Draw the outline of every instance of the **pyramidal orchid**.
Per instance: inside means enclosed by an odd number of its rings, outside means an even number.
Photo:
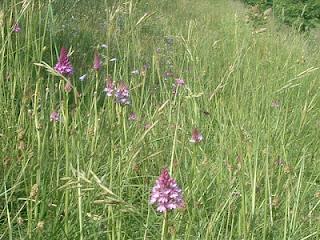
[[[203,136],[198,129],[197,130],[196,128],[192,130],[192,135],[190,141],[192,143],[199,143],[203,140]]]
[[[177,78],[175,81],[176,86],[184,86],[185,84],[185,83],[184,79],[180,78]]]
[[[54,111],[53,111],[50,116],[50,121],[52,122],[56,122],[60,121],[60,114],[58,112]]]
[[[137,114],[135,112],[131,112],[128,119],[131,121],[136,121],[137,119]]]
[[[113,96],[114,90],[115,92],[115,88],[114,81],[110,78],[108,78],[106,82],[106,85],[103,91],[107,93],[105,94],[109,97]]]
[[[17,33],[21,31],[21,28],[17,22],[13,25],[12,29],[13,31],[13,32]]]
[[[182,87],[186,84],[185,83],[184,79],[180,78],[176,78],[178,79],[175,79],[175,83],[173,85],[173,93],[175,96],[178,92],[178,88],[180,87]]]
[[[59,58],[57,63],[54,68],[57,72],[63,75],[67,76],[71,76],[73,73],[73,68],[70,62],[68,57],[68,53],[67,49],[66,49],[62,47],[61,49]]]
[[[123,81],[121,81],[115,93],[116,101],[122,105],[129,105],[130,103],[130,95],[128,87]]]
[[[182,190],[179,187],[174,179],[170,177],[168,170],[166,168],[162,170],[161,174],[157,180],[155,185],[152,190],[150,199],[150,203],[152,204],[156,204],[157,206],[157,211],[162,212],[166,212],[169,210],[179,208],[184,208],[185,205],[182,194]]]
[[[93,69],[97,71],[99,71],[102,66],[102,63],[99,55],[96,51],[94,57]]]

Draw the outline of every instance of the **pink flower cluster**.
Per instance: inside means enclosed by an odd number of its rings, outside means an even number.
[[[157,206],[157,211],[161,212],[165,212],[172,209],[180,208],[184,208],[185,205],[182,194],[182,190],[179,187],[174,179],[170,177],[169,173],[167,169],[163,169],[161,174],[159,178],[156,180],[156,183],[152,190],[150,201],[151,204],[156,204]]]
[[[116,99],[116,102],[122,105],[129,105],[130,103],[130,94],[128,86],[122,81],[119,84],[117,88],[116,87],[114,82],[112,79],[108,79],[104,91],[107,95],[108,96],[110,97],[114,95]]]
[[[57,63],[54,68],[57,72],[63,75],[69,76],[73,74],[73,68],[69,60],[68,55],[67,49],[63,48],[61,48],[60,55]]]
[[[50,116],[50,121],[53,122],[57,122],[61,120],[60,114],[58,112],[54,111],[53,111]]]
[[[192,135],[190,141],[192,143],[199,143],[203,140],[203,136],[198,129],[197,130],[196,128],[192,130]]]

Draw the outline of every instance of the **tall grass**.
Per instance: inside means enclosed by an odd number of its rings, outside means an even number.
[[[150,190],[163,167],[168,167],[182,188],[186,204],[186,209],[169,212],[169,239],[320,239],[319,224],[319,138],[319,48],[304,36],[280,28],[274,23],[269,24],[265,33],[255,33],[244,21],[244,10],[238,2],[200,0],[196,3],[187,0],[167,1],[96,1],[90,4],[83,1],[23,1],[5,0],[1,3],[0,98],[0,177],[0,239],[161,239],[162,216],[149,204]],[[71,79],[74,89],[69,94],[64,91],[65,80],[51,72],[62,46],[69,48],[75,72]],[[103,92],[106,77],[129,84],[132,105],[123,107],[117,104]],[[189,143],[192,128],[198,128],[204,136],[204,141],[198,144]],[[103,59],[103,69],[97,72],[92,70],[93,56],[96,50]],[[184,78],[186,85],[178,88],[178,94],[172,94],[175,78]],[[61,114],[61,122],[50,122],[50,115],[54,110]],[[21,27],[21,32],[15,33],[11,29],[16,21]],[[137,113],[138,118],[135,122],[128,119],[131,112]],[[77,78],[87,73],[87,80],[81,81]],[[164,72],[173,72],[173,77],[165,77]]]

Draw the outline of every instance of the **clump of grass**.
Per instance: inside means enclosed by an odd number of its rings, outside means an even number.
[[[319,48],[303,36],[281,29],[269,22],[264,32],[257,32],[245,23],[245,14],[242,5],[220,1],[203,1],[191,6],[188,0],[160,1],[97,1],[88,8],[85,2],[25,1],[20,2],[4,0],[1,4],[0,97],[0,156],[1,162],[0,207],[0,239],[158,239],[165,236],[174,239],[256,239],[310,239],[319,237],[318,209],[319,201],[318,171],[319,163],[319,101],[318,60]],[[149,201],[153,184],[161,169],[167,167],[183,191],[185,208],[173,211],[169,219],[158,214]],[[62,46],[69,50],[67,54],[74,71],[70,76],[54,69]],[[15,24],[19,24],[20,31],[14,31]],[[164,225],[164,232],[158,231]]]

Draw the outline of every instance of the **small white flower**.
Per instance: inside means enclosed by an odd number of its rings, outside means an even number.
[[[85,74],[79,77],[80,82],[81,81],[84,81],[86,79],[87,75],[88,74]]]
[[[136,75],[140,74],[139,73],[139,70],[135,69],[137,70],[133,70],[131,73],[131,74]]]

